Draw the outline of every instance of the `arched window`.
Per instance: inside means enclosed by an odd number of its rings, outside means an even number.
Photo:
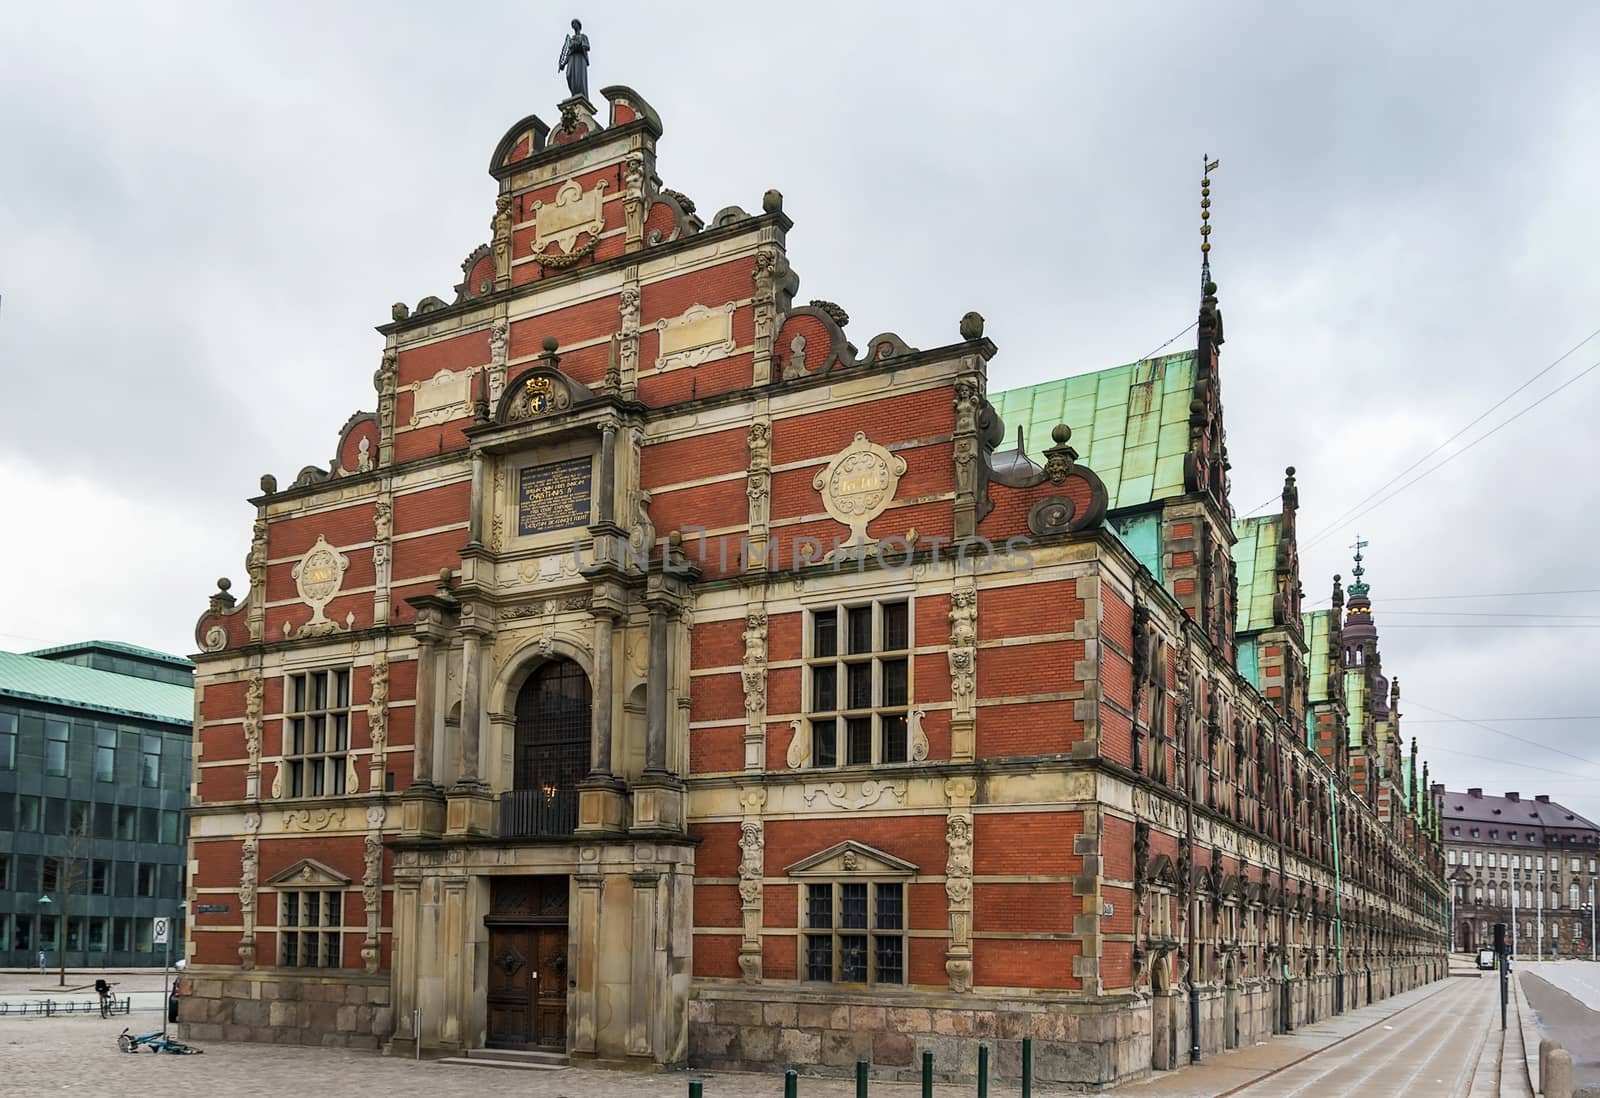
[[[513,790],[501,796],[501,837],[566,835],[577,827],[578,785],[590,768],[591,689],[585,672],[572,660],[560,659],[541,664],[522,686],[516,700]]]

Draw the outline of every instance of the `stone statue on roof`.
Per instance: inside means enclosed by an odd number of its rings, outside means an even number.
[[[588,38],[581,30],[581,21],[575,18],[571,22],[572,32],[566,36],[558,61],[558,70],[564,70],[570,94],[574,97],[587,97],[587,72],[590,46]]]

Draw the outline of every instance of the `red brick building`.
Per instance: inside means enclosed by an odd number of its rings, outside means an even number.
[[[1221,324],[1214,295],[1202,301],[1196,350],[1001,395],[982,318],[969,312],[948,344],[918,350],[890,332],[855,343],[837,304],[798,305],[781,194],[705,217],[657,175],[661,119],[633,90],[609,87],[604,118],[582,97],[565,101],[555,130],[532,115],[507,131],[489,161],[498,189],[490,243],[469,254],[453,299],[396,306],[375,380],[376,408],[346,421],[329,467],[309,466],[286,487],[263,477],[242,602],[223,583],[199,622],[188,1023],[193,1036],[301,1040],[440,1054],[500,1045],[612,1062],[910,1067],[925,1047],[945,1074],[971,1074],[977,1035],[996,1042],[1001,1072],[1014,1071],[1021,1036],[1034,1036],[1039,1078],[1097,1086],[1182,1062],[1189,1047],[1226,1048],[1443,975],[1444,898],[1434,821],[1351,791],[1346,756],[1318,748],[1314,708],[1347,723],[1343,692],[1307,682],[1314,655],[1301,621],[1291,481],[1265,568],[1236,566],[1219,385]]]

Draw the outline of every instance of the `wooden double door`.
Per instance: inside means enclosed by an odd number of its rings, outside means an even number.
[[[489,943],[488,1018],[487,1042],[492,1046],[514,1048],[547,1048],[565,1050],[567,1041],[568,935],[566,920],[568,878],[536,877],[493,882],[493,913],[487,918]]]

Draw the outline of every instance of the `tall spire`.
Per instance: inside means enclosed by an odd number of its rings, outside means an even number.
[[[1211,227],[1209,223],[1210,209],[1210,172],[1220,166],[1220,160],[1210,160],[1203,154],[1203,177],[1201,183],[1201,210],[1202,224],[1200,232],[1202,237],[1201,250],[1202,256],[1201,283],[1202,297],[1206,296],[1208,284],[1212,281],[1209,260]]]

